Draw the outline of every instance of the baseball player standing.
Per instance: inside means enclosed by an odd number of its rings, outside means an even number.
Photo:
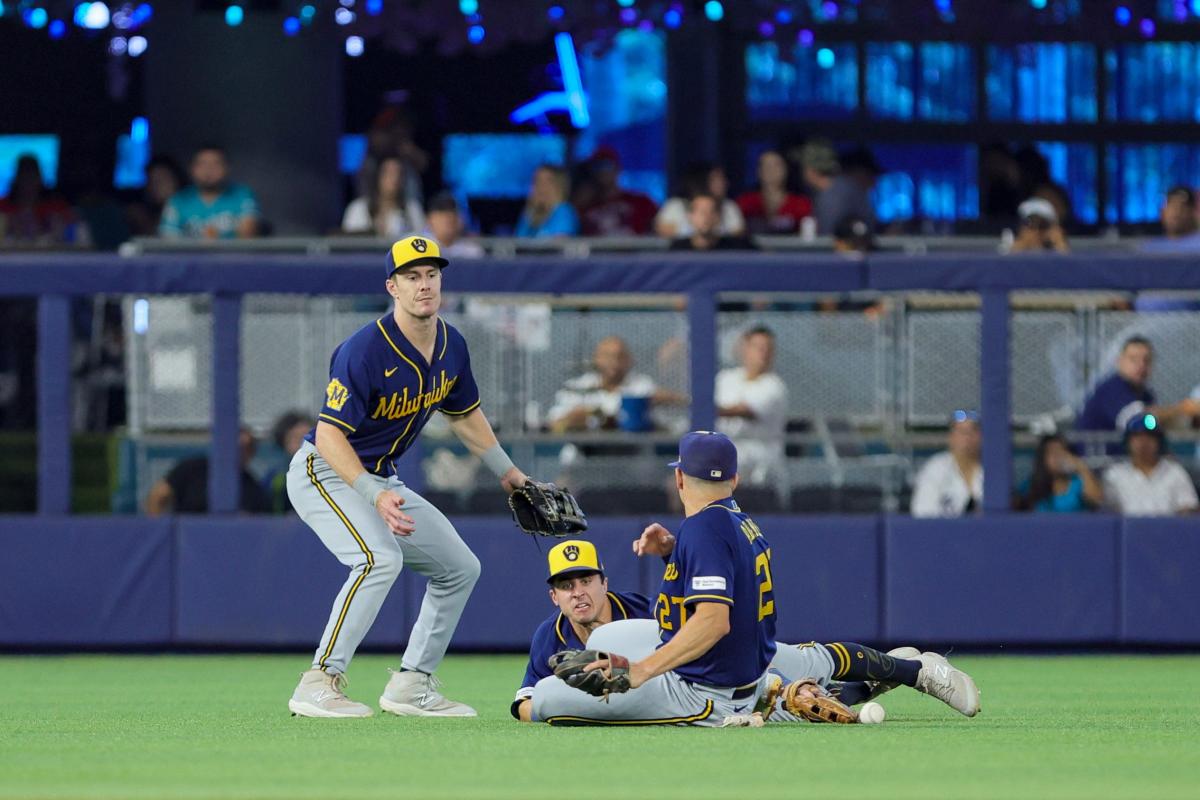
[[[293,714],[314,717],[368,717],[372,709],[344,696],[344,675],[353,654],[368,631],[402,567],[407,565],[430,580],[398,672],[394,670],[379,702],[383,710],[403,716],[476,716],[475,709],[442,696],[433,674],[443,658],[464,607],[480,572],[480,564],[444,515],[396,477],[395,461],[409,448],[435,410],[447,415],[456,434],[497,476],[507,492],[524,485],[526,478],[502,450],[482,409],[464,337],[439,317],[442,271],[448,264],[434,239],[412,236],[393,243],[388,255],[386,289],[394,301],[393,312],[361,328],[333,351],[324,405],[315,426],[291,462],[287,478],[288,493],[295,510],[350,573],[336,599],[310,670],[304,672],[288,705]]]

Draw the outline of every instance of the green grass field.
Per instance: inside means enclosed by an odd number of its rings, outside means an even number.
[[[560,728],[515,723],[508,714],[509,699],[524,670],[521,657],[450,657],[441,671],[446,693],[480,708],[478,720],[405,719],[381,715],[363,721],[290,718],[285,706],[305,656],[0,657],[5,699],[0,704],[0,798],[514,798],[555,797],[675,798],[872,797],[1189,798],[1200,796],[1200,657],[973,657],[954,660],[975,676],[983,692],[983,714],[965,720],[936,701],[902,688],[883,698],[889,721],[879,726],[774,725],[764,729]],[[386,678],[386,658],[362,655],[351,667],[349,695],[374,706]]]

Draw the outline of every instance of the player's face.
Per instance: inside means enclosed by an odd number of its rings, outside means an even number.
[[[556,581],[550,589],[550,597],[564,615],[574,623],[587,626],[596,620],[605,606],[607,587],[607,579],[596,573],[579,576],[569,576]]]
[[[389,292],[396,301],[399,309],[411,316],[420,319],[428,319],[436,315],[440,307],[441,268],[423,265],[406,269],[396,273],[389,281]]]
[[[1118,359],[1117,370],[1123,378],[1136,386],[1141,386],[1148,381],[1153,360],[1152,350],[1144,344],[1134,343],[1125,347]]]

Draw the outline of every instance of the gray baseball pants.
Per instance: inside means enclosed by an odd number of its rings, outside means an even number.
[[[415,530],[410,536],[396,536],[360,495],[339,478],[310,443],[305,442],[292,459],[287,476],[288,494],[294,508],[327,547],[351,571],[336,598],[312,666],[333,673],[344,673],[359,644],[365,636],[404,565],[429,579],[420,611],[400,666],[432,674],[441,663],[463,610],[480,573],[480,563],[442,513],[393,476],[387,485],[404,499],[402,510],[414,520]]]

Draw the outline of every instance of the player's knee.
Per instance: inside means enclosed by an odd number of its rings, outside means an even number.
[[[481,563],[477,556],[473,553],[468,551],[467,556],[463,561],[461,568],[461,579],[464,584],[473,586],[478,580],[481,574]]]
[[[399,574],[403,565],[403,555],[398,549],[393,551],[389,550],[382,550],[373,554],[372,574],[376,574],[380,578],[389,578],[394,580]]]

